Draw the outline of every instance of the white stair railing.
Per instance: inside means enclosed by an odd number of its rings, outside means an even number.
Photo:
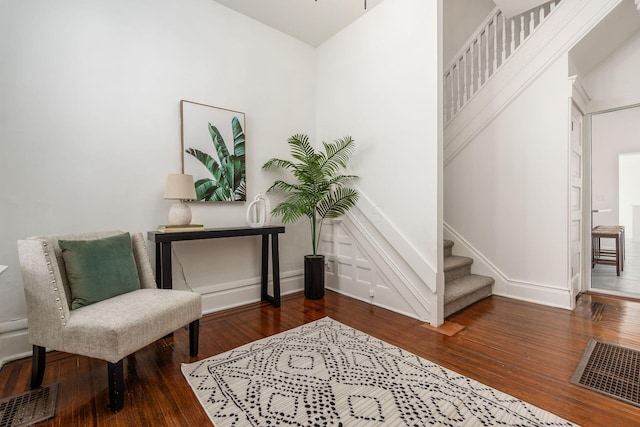
[[[486,84],[489,79],[540,25],[555,9],[560,0],[553,0],[519,15],[507,19],[499,9],[494,9],[480,26],[453,58],[445,69],[444,81],[445,124],[451,121],[467,102]]]

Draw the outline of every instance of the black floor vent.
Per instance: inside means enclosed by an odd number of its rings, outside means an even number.
[[[581,360],[572,378],[572,383],[640,407],[640,352],[638,351],[615,345],[591,340],[584,352]]]
[[[57,394],[59,383],[55,383],[50,385],[0,400],[0,427],[17,427],[28,426],[55,416],[57,398]]]

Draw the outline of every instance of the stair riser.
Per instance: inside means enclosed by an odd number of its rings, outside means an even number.
[[[444,257],[451,256],[452,256],[452,247],[447,247],[449,248],[444,248]]]
[[[445,283],[446,283],[464,276],[471,274],[471,265],[468,265],[460,267],[447,272],[445,272]]]
[[[492,287],[493,286],[489,285],[463,297],[453,301],[445,305],[444,310],[444,316],[445,318],[467,307],[472,304],[481,300],[491,295],[492,293]]]

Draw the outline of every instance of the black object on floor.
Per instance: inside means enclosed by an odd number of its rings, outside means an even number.
[[[591,339],[571,380],[572,383],[640,407],[640,351],[627,348],[594,340]]]
[[[0,427],[18,427],[31,425],[55,416],[59,383],[55,383],[50,385],[13,396],[8,397],[0,400]]]

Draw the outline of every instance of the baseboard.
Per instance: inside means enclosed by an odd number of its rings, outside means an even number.
[[[545,285],[519,281],[510,281],[507,288],[506,292],[494,292],[494,295],[502,296],[512,299],[539,304],[547,306],[571,310],[571,297],[569,289],[561,289],[555,288]]]
[[[23,318],[8,322],[0,323],[0,368],[7,362],[25,357],[31,356],[32,348],[28,338],[27,319]]]
[[[214,285],[206,287],[200,287],[194,290],[202,295],[203,314],[207,314],[244,305],[251,303],[260,301],[261,289],[260,277]],[[302,269],[286,272],[281,274],[280,286],[281,288],[281,295],[285,295],[301,291],[304,286]],[[269,293],[271,293],[271,282],[269,282]]]
[[[202,295],[203,315],[218,311],[260,301],[261,286],[259,277],[244,280],[214,285],[194,290]],[[0,369],[5,363],[32,355],[32,348],[28,338],[28,320],[24,318],[9,322],[0,323]],[[301,269],[281,273],[281,296],[301,291],[303,287],[303,273]]]
[[[493,294],[519,300],[560,308],[571,309],[571,297],[569,289],[561,289],[553,286],[525,281],[508,277],[494,264],[469,242],[466,240],[449,225],[445,221],[443,228],[445,238],[454,242],[454,252],[458,255],[471,257],[475,260],[472,266],[472,273],[488,276],[494,278]]]
[[[417,314],[409,311],[399,309],[397,306],[380,303],[371,299],[357,294],[349,291],[343,288],[338,286],[339,287],[328,285],[324,287],[327,289],[365,303],[378,307],[424,322],[424,319],[420,318]]]

